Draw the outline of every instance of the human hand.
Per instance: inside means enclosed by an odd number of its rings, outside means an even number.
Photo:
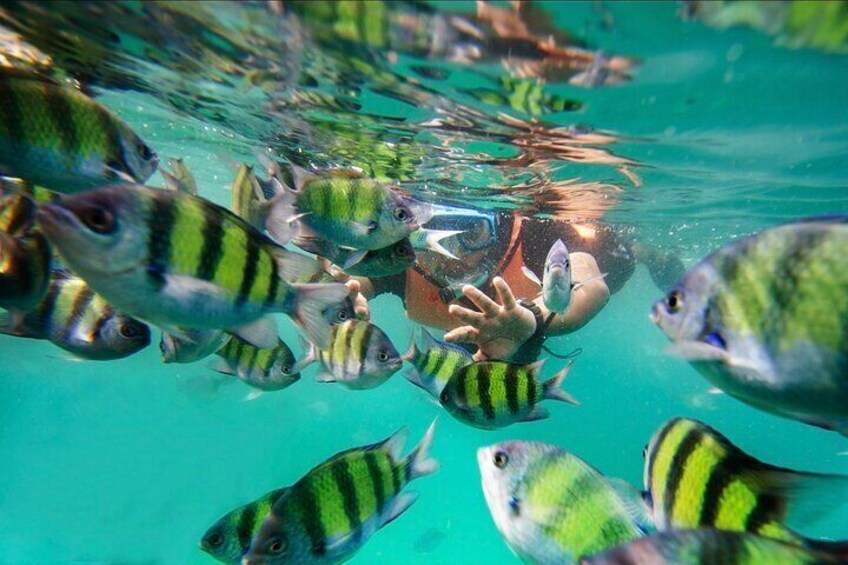
[[[534,333],[536,325],[535,317],[531,311],[518,304],[508,284],[499,276],[492,281],[500,304],[495,302],[478,289],[470,285],[465,285],[462,289],[463,294],[481,311],[477,312],[458,305],[450,305],[449,310],[450,314],[467,325],[453,329],[444,336],[447,342],[473,342],[479,347],[474,356],[475,362],[491,358],[508,359]]]
[[[361,292],[361,282],[353,278],[350,278],[344,283],[349,291],[354,305],[354,312],[357,319],[364,320],[370,320],[370,310],[366,298]]]

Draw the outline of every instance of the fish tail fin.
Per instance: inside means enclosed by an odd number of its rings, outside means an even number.
[[[427,431],[422,439],[416,447],[410,454],[405,461],[406,476],[408,481],[436,472],[439,468],[439,463],[434,459],[429,456],[429,451],[432,444],[437,417],[430,425]]]
[[[578,406],[579,402],[571,395],[561,388],[562,383],[574,365],[574,361],[571,361],[561,370],[550,379],[543,383],[543,397],[562,401],[573,405]]]
[[[291,369],[291,374],[297,374],[310,365],[318,359],[318,352],[316,347],[310,342],[302,336],[298,335],[298,340],[304,352],[303,357],[294,363]]]
[[[318,284],[291,284],[293,297],[287,305],[287,312],[306,335],[319,349],[328,349],[331,339],[331,327],[323,315],[324,310],[330,306],[340,304],[349,293],[345,285],[337,283],[322,283]]]
[[[294,203],[296,192],[284,185],[276,178],[272,178],[270,182],[275,185],[276,196],[264,203],[266,215],[265,228],[278,243],[285,244],[298,237],[299,230],[298,221],[302,215],[297,213]]]

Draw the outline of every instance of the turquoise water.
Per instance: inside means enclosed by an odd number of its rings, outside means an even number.
[[[560,151],[535,168],[505,161],[518,152],[517,133],[493,119],[500,110],[526,121],[531,117],[506,107],[484,107],[461,90],[490,84],[505,71],[496,60],[478,66],[436,61],[452,75],[445,81],[409,77],[423,60],[402,51],[395,64],[378,52],[369,55],[401,79],[366,78],[353,96],[331,75],[340,53],[307,39],[309,30],[268,16],[265,5],[123,5],[123,11],[66,4],[47,16],[26,3],[2,8],[2,23],[51,56],[72,75],[88,80],[101,101],[121,115],[164,158],[185,157],[205,198],[228,205],[235,164],[271,147],[277,155],[320,165],[358,165],[371,151],[351,155],[340,150],[345,134],[322,126],[329,122],[352,126],[343,131],[406,147],[416,155],[406,183],[420,194],[498,208],[524,208],[537,201],[532,179],[594,181],[606,184],[607,221],[628,227],[639,242],[679,255],[687,267],[731,239],[794,218],[846,210],[845,156],[848,145],[848,69],[844,55],[775,46],[773,37],[742,27],[721,31],[678,17],[676,4],[603,3],[542,5],[557,29],[570,31],[593,49],[640,60],[630,82],[589,89],[550,80],[549,91],[583,102],[582,110],[544,115],[548,127],[581,125],[616,136],[611,144],[589,144],[628,161],[639,182],[620,172],[618,163],[567,160]],[[607,474],[641,485],[642,449],[655,428],[672,416],[695,417],[718,429],[751,454],[776,465],[818,472],[848,473],[845,437],[765,414],[723,395],[708,394],[710,386],[690,365],[662,353],[668,339],[647,319],[651,303],[662,295],[642,265],[599,315],[578,332],[547,342],[555,350],[584,349],[564,387],[582,402],[578,408],[548,402],[551,418],[491,432],[473,429],[452,419],[398,374],[378,389],[362,392],[314,383],[312,367],[296,386],[249,401],[243,383],[223,381],[201,363],[163,366],[156,345],[119,362],[74,361],[48,343],[0,336],[4,390],[0,408],[2,479],[0,494],[0,563],[213,563],[197,546],[201,535],[218,517],[270,490],[289,483],[337,451],[383,439],[401,426],[410,427],[410,447],[439,415],[432,455],[442,463],[440,472],[412,484],[421,497],[407,514],[376,534],[355,557],[353,563],[510,563],[515,561],[494,526],[482,494],[475,456],[476,448],[509,439],[541,440],[569,449]],[[291,104],[301,66],[318,68],[319,88],[363,104],[358,112]],[[384,294],[371,302],[372,318],[404,350],[412,328],[398,299]],[[473,132],[421,127],[450,105],[482,108],[486,117]],[[281,70],[268,90],[246,87],[243,73],[222,72],[228,62],[242,69],[275,58]],[[262,59],[197,50],[201,35],[212,46],[223,44],[202,29],[213,28]],[[803,531],[814,536],[847,537],[848,509]],[[294,327],[280,316],[280,336],[298,352]],[[384,95],[412,89],[414,104]],[[473,2],[438,7],[458,13],[473,10]],[[551,358],[543,373],[551,376],[563,363]],[[121,44],[108,44],[106,29],[120,34]],[[189,14],[198,19],[190,26],[173,14]],[[158,173],[148,184],[162,185]]]

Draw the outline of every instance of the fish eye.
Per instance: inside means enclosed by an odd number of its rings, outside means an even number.
[[[389,360],[389,355],[388,353],[384,351],[380,351],[377,356],[378,360],[382,362],[385,362]]]
[[[149,146],[143,143],[138,143],[137,148],[139,154],[143,160],[148,161],[154,156],[153,152]]]
[[[337,318],[341,321],[346,321],[348,318],[348,314],[346,310],[340,310],[338,313]]]
[[[411,217],[411,213],[408,209],[403,207],[398,207],[394,213],[394,217],[399,221],[406,221]]]
[[[666,303],[667,309],[671,314],[678,312],[682,308],[683,302],[683,294],[680,290],[675,290],[670,292],[666,298]]]
[[[215,532],[206,538],[207,544],[213,547],[217,547],[223,544],[224,539],[221,533]]]
[[[134,324],[125,324],[120,327],[119,332],[122,337],[128,339],[132,339],[140,336],[141,332],[139,327]]]
[[[283,365],[282,368],[282,372],[286,374],[291,374],[292,366],[290,365]]]
[[[493,460],[494,464],[497,468],[502,469],[506,467],[509,462],[509,456],[503,451],[499,451],[495,453]]]
[[[286,544],[284,540],[280,538],[272,538],[266,546],[268,553],[275,554],[279,554],[283,552],[286,548]]]
[[[93,232],[100,234],[108,234],[114,231],[116,227],[116,223],[115,216],[109,211],[97,205],[78,211],[77,215],[84,225]]]
[[[409,255],[409,250],[405,247],[407,246],[398,246],[395,251],[396,255],[400,256],[401,257],[405,257]]]

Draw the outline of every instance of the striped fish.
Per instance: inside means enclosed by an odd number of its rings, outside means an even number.
[[[298,362],[293,370],[299,372],[317,360],[321,365],[321,369],[315,378],[320,382],[337,382],[353,389],[371,389],[380,385],[401,368],[402,359],[386,334],[378,327],[370,322],[354,319],[333,326],[330,346],[326,349],[319,349],[315,344],[307,344],[307,354]]]
[[[580,565],[844,565],[848,560],[848,543],[839,548],[813,550],[746,533],[706,529],[678,530],[659,533],[633,541],[580,561]]]
[[[563,97],[547,91],[544,81],[535,77],[529,78],[516,78],[509,75],[502,75],[499,89],[485,88],[478,88],[463,90],[481,102],[497,106],[502,106],[534,116],[538,116],[552,113],[581,110],[583,103],[578,100]]]
[[[119,312],[102,297],[94,292],[84,280],[63,271],[54,271],[46,295],[36,307],[18,319],[7,318],[0,322],[0,332],[27,338],[44,339],[82,359],[95,360],[115,360],[134,354],[147,346],[150,341],[150,330],[145,324]]]
[[[398,517],[415,502],[417,494],[402,492],[405,486],[414,479],[433,473],[438,469],[438,463],[429,456],[435,425],[434,421],[416,448],[405,459],[400,457],[405,441],[405,429],[382,442],[370,446],[352,449],[339,453],[311,470],[275,502],[270,513],[255,536],[242,562],[246,565],[265,564],[320,564],[341,563],[351,558],[376,531]]]
[[[496,429],[518,422],[544,419],[549,416],[547,410],[539,405],[540,400],[551,399],[578,405],[577,401],[560,387],[573,365],[572,361],[547,382],[538,382],[538,374],[543,364],[543,360],[529,365],[521,366],[502,361],[492,361],[476,362],[459,369],[443,389],[439,397],[441,405],[457,420],[482,429]]]
[[[269,209],[267,202],[267,198],[264,194],[252,167],[241,163],[231,188],[232,203],[231,207],[233,212],[254,227],[261,231],[264,230]]]
[[[0,71],[0,169],[3,173],[61,192],[75,192],[121,180],[145,181],[155,172],[159,158],[127,124],[102,105],[80,91],[31,72],[3,67]]]
[[[814,544],[791,529],[786,523],[808,520],[848,501],[848,477],[797,472],[764,463],[746,454],[717,431],[696,420],[675,417],[655,432],[645,452],[644,487],[652,503],[654,519],[659,530],[709,527],[723,530],[747,532],[799,545]]]
[[[314,342],[324,345],[329,344],[329,327],[321,314],[326,308],[343,300],[349,293],[342,284],[289,284],[287,280],[312,275],[322,270],[322,264],[312,259],[280,248],[234,214],[201,198],[183,193],[151,189],[140,185],[122,185],[94,190],[42,205],[37,216],[44,231],[69,266],[119,309],[169,331],[174,327],[227,329],[259,347],[274,347],[278,339],[276,322],[262,317],[271,312],[284,312],[290,315]]]
[[[341,266],[348,275],[373,278],[391,276],[402,272],[416,264],[416,255],[412,243],[408,237],[402,239],[384,248],[373,250],[357,250],[340,247],[332,242],[325,239],[310,237],[299,237],[294,243],[301,249],[325,258],[334,264]]]
[[[182,159],[168,159],[169,172],[160,168],[160,173],[166,182],[166,187],[171,190],[188,193],[194,195],[198,195],[198,188],[193,174],[190,169]]]
[[[8,194],[0,198],[0,232],[16,236],[27,234],[32,229],[35,218],[36,210],[35,202],[28,196],[21,194]]]
[[[638,538],[652,528],[650,518],[637,490],[622,481],[607,479],[576,456],[551,445],[536,442],[512,441],[481,448],[476,453],[482,480],[483,491],[495,524],[509,546],[522,561],[541,565],[574,563],[579,557],[590,555]]]
[[[268,516],[275,501],[289,489],[285,487],[267,493],[256,500],[233,510],[222,517],[209,528],[201,539],[200,548],[220,562],[229,565],[239,565],[243,556],[247,551],[253,536],[257,533],[264,520]]]
[[[230,334],[222,330],[212,329],[192,329],[180,328],[178,334],[171,334],[167,332],[162,332],[160,343],[160,352],[163,363],[192,363],[211,355],[223,347],[230,339]]]
[[[688,272],[667,296],[653,305],[652,319],[672,341],[670,351],[688,360],[718,388],[752,406],[779,415],[848,434],[848,260],[848,216],[833,216],[804,220],[770,229],[736,241],[716,251]]]
[[[427,220],[425,207],[404,196],[383,182],[361,176],[357,173],[341,170],[324,171],[320,176],[292,166],[294,187],[283,186],[279,188],[266,222],[269,233],[281,244],[304,237],[314,237],[328,240],[339,246],[365,250],[374,250],[384,248],[406,237]]]
[[[281,390],[300,380],[300,374],[292,371],[295,361],[294,355],[288,345],[278,338],[278,345],[272,348],[258,348],[233,335],[220,350],[215,353],[221,358],[211,367],[220,373],[234,375],[247,384],[257,389],[265,391]]]
[[[426,329],[421,328],[423,343],[423,349],[419,350],[414,338],[406,352],[402,355],[403,359],[412,365],[412,369],[405,373],[405,377],[412,383],[428,392],[434,398],[438,399],[448,382],[456,373],[461,368],[473,362],[473,355],[462,347],[435,339]]]
[[[28,235],[17,237],[0,231],[0,308],[22,313],[35,307],[42,301],[49,287],[52,252],[46,238],[37,231],[33,231]]]

